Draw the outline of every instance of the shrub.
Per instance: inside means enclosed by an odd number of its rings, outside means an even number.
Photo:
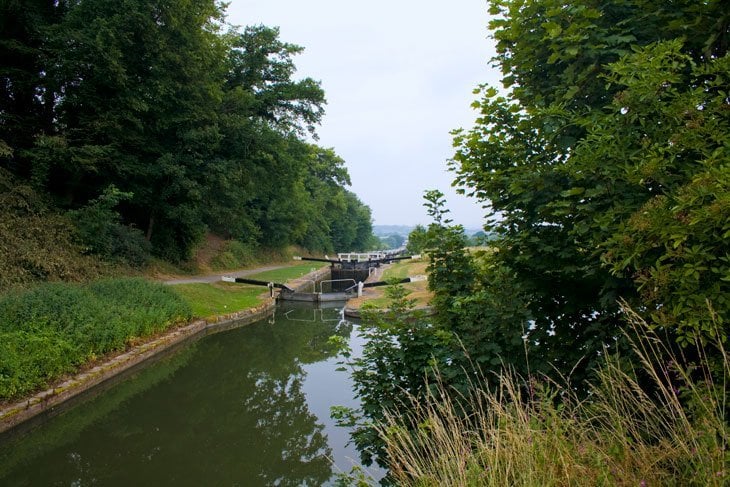
[[[78,281],[109,271],[98,259],[82,255],[82,249],[76,242],[76,229],[67,217],[49,210],[42,198],[29,186],[18,181],[4,169],[0,168],[0,291],[31,284],[40,281],[53,281],[57,280]]]
[[[148,263],[151,255],[151,245],[144,237],[143,233],[139,229],[121,224],[121,218],[115,208],[120,201],[131,197],[131,193],[122,192],[112,185],[107,188],[99,197],[80,209],[69,212],[69,216],[73,220],[82,241],[90,252],[112,260],[118,260],[135,267],[140,267]]]
[[[0,398],[8,398],[15,397],[48,385],[49,381],[73,370],[80,361],[78,350],[67,340],[63,338],[61,333],[51,330],[37,330],[29,331],[0,332]]]

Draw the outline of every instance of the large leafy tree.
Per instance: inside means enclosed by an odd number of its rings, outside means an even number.
[[[617,301],[623,299],[684,342],[728,318],[728,194],[728,14],[720,2],[663,2],[632,0],[563,3],[550,0],[492,1],[499,62],[510,94],[501,97],[493,87],[481,88],[480,117],[472,130],[455,132],[457,152],[451,164],[460,185],[493,209],[491,228],[499,233],[495,254],[483,268],[477,292],[460,300],[458,310],[476,299],[491,315],[495,280],[516,288],[513,294],[526,307],[527,321],[517,319],[512,326],[502,317],[482,325],[500,331],[497,343],[507,341],[512,346],[494,352],[510,361],[528,347],[533,368],[576,373],[600,353],[603,346],[614,344],[621,335],[622,320]],[[717,312],[714,316],[707,312],[708,302]]]
[[[252,115],[268,121],[280,130],[286,132],[290,131],[315,133],[315,126],[320,122],[324,112],[325,97],[319,83],[309,77],[296,81],[292,79],[296,69],[292,57],[304,51],[301,46],[284,42],[279,39],[279,29],[275,27],[259,26],[245,27],[243,33],[234,32],[230,35],[229,70],[225,86],[232,90],[240,90],[247,100],[248,109]]]
[[[277,28],[255,26],[227,33],[225,37],[227,45],[226,72],[219,121],[222,139],[217,155],[217,165],[209,175],[213,190],[207,197],[207,211],[212,228],[244,241],[271,246],[283,246],[299,242],[323,251],[331,245],[325,224],[323,240],[313,235],[308,219],[321,216],[321,211],[311,209],[311,183],[317,176],[312,160],[317,149],[303,142],[300,137],[307,132],[315,136],[314,128],[323,115],[324,93],[318,83],[310,78],[294,80],[295,67],[292,57],[303,50],[300,46],[282,42]],[[339,167],[340,176],[333,184],[349,184],[349,177],[343,167]],[[344,162],[338,158],[337,165]]]
[[[40,138],[32,151],[34,181],[55,194],[64,206],[76,207],[95,197],[110,184],[134,195],[123,207],[128,222],[138,224],[160,252],[175,258],[182,258],[203,229],[199,208],[205,167],[219,140],[216,118],[222,80],[223,45],[217,33],[216,19],[222,14],[214,0],[195,0],[171,3],[152,0],[129,0],[124,2],[102,1],[72,3],[62,21],[49,32],[49,74],[57,101],[55,108],[56,125],[54,134]]]
[[[325,96],[320,84],[309,77],[296,81],[294,58],[304,48],[279,40],[279,29],[262,26],[223,29],[223,5],[215,0],[76,0],[72,1],[12,0],[2,3],[0,50],[4,58],[0,67],[0,163],[41,191],[51,195],[56,205],[77,215],[91,215],[104,194],[124,194],[108,211],[115,231],[137,236],[141,230],[157,254],[175,260],[187,257],[206,228],[252,245],[281,246],[299,243],[321,251],[353,242],[355,229],[371,227],[357,223],[341,228],[354,234],[335,244],[332,224],[348,213],[363,213],[344,188],[350,181],[342,161],[333,152],[306,144],[305,136],[316,138],[315,128],[324,114]]]
[[[47,60],[45,50],[48,29],[62,19],[67,3],[48,0],[8,0],[0,3],[0,94],[0,163],[17,174],[27,178],[30,174],[29,160],[24,151],[32,147],[37,136],[52,132],[53,122],[54,92],[49,87],[47,75]]]

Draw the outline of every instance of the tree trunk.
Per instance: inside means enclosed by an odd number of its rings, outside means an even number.
[[[155,221],[154,214],[151,214],[149,220],[147,229],[145,237],[148,242],[151,240],[151,237]]]

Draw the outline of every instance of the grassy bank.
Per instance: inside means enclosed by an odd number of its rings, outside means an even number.
[[[53,283],[43,284],[24,290],[17,290],[0,297],[0,400],[14,399],[46,386],[66,373],[72,373],[84,364],[110,352],[121,351],[137,340],[165,330],[176,323],[189,320],[192,315],[190,306],[167,286],[138,278],[123,278],[106,280],[85,284]]]
[[[247,246],[236,240],[227,240],[208,232],[202,240],[189,260],[176,263],[169,262],[159,259],[153,259],[146,269],[145,274],[153,278],[165,280],[169,278],[220,273],[231,270],[249,269],[259,267],[279,264],[284,265],[290,264],[294,255],[307,255],[305,250],[295,246],[290,246],[282,248],[267,248]]]
[[[381,279],[385,280],[426,275],[427,261],[419,259],[420,260],[403,260],[389,265],[384,268]],[[385,287],[367,289],[365,294],[361,298],[353,299],[348,302],[348,307],[355,309],[361,309],[366,303],[368,308],[383,309],[388,307],[390,300],[385,294]],[[417,307],[427,306],[433,294],[428,289],[428,284],[426,280],[408,283],[402,285],[409,293],[408,298],[416,301],[414,304]]]
[[[283,283],[287,281],[299,279],[310,273],[327,266],[316,262],[309,262],[302,264],[295,264],[277,269],[262,272],[250,275],[250,278],[259,280]]]
[[[263,287],[244,284],[220,282],[209,283],[178,284],[171,287],[190,306],[194,317],[205,319],[238,311],[256,306],[268,298],[268,290]],[[278,282],[282,283],[300,278],[322,266],[307,264],[299,264],[249,275],[248,278],[269,282]]]
[[[263,287],[219,282],[210,284],[189,284],[169,286],[139,278],[118,278],[98,281],[84,284],[64,283],[47,283],[8,292],[0,298],[0,401],[13,400],[46,387],[66,374],[74,373],[83,366],[108,353],[122,351],[129,346],[167,329],[177,323],[189,321],[193,317],[208,318],[254,307],[266,299],[268,291]],[[282,282],[300,277],[312,271],[312,266],[299,264],[251,275],[254,279]]]
[[[174,292],[178,294],[191,308],[193,316],[205,319],[253,307],[262,302],[262,291],[268,295],[268,291],[260,287],[222,282],[212,283],[179,284],[173,287]]]

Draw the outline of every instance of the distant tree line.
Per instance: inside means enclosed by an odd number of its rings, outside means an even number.
[[[206,230],[255,246],[278,247],[295,244],[317,251],[365,249],[372,241],[371,211],[347,188],[350,180],[342,159],[332,150],[307,142],[324,114],[325,95],[319,83],[309,78],[294,81],[295,66],[292,59],[303,48],[280,40],[278,28],[255,26],[240,29],[224,24],[224,7],[214,0],[59,0],[20,0],[1,3],[0,11],[0,166],[50,199],[55,207],[71,212],[90,248],[100,253],[119,253],[119,247],[149,248],[154,254],[172,260],[186,259]]]

